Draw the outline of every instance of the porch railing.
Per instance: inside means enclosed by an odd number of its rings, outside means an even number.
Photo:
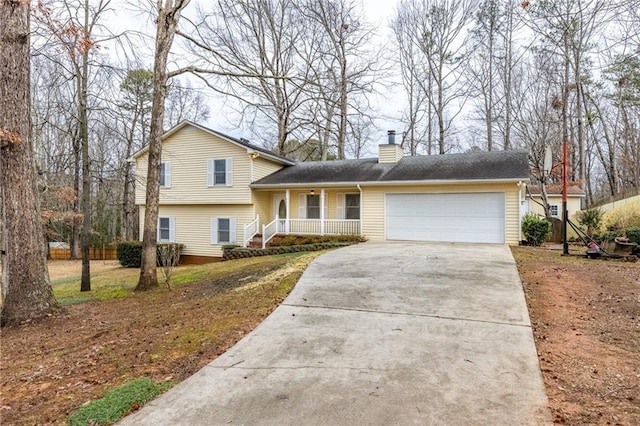
[[[289,219],[287,225],[287,219],[279,219],[279,223],[278,228],[279,232],[283,232],[291,234],[326,235],[360,235],[360,220],[338,219]]]
[[[255,220],[248,224],[244,225],[242,247],[246,247],[249,240],[253,239],[253,238],[259,231],[259,215],[257,215]]]
[[[279,220],[277,216],[271,223],[262,226],[262,249],[266,248],[267,242],[271,240],[274,236],[278,234],[279,230]]]
[[[339,219],[281,219],[277,217],[270,223],[262,226],[262,245],[264,249],[267,243],[275,236],[279,234],[316,235],[361,235],[360,220],[346,219],[343,220]]]

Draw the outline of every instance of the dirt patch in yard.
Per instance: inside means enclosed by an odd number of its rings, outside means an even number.
[[[65,424],[68,415],[84,403],[102,397],[109,390],[138,378],[150,377],[158,381],[182,381],[224,352],[258,324],[284,299],[309,263],[319,252],[238,260],[203,266],[181,267],[182,276],[197,276],[196,282],[175,283],[172,290],[161,289],[145,293],[131,293],[126,289],[126,296],[69,305],[45,322],[2,329],[2,348],[0,368],[0,424],[15,425]],[[137,270],[120,269],[112,271],[99,271],[100,277],[137,275]],[[54,285],[54,290],[64,284]]]
[[[640,264],[611,260],[592,260],[576,256],[562,256],[560,251],[543,248],[514,247],[513,251],[524,287],[540,363],[554,422],[559,424],[640,425]]]

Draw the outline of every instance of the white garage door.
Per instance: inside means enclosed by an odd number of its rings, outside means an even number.
[[[391,240],[409,240],[455,242],[496,243],[505,243],[505,198],[504,193],[463,193],[459,194],[386,194],[386,239]]]

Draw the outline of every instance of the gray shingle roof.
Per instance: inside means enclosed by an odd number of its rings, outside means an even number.
[[[507,151],[477,152],[470,153],[404,157],[397,163],[378,164],[378,159],[343,160],[337,161],[302,162],[283,169],[255,182],[252,186],[291,185],[332,183],[375,183],[410,181],[501,180],[528,180],[529,174],[528,153],[524,150],[511,150]]]

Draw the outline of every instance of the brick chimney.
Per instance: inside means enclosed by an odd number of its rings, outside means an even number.
[[[403,156],[403,151],[400,146],[395,144],[395,140],[396,134],[395,130],[388,130],[388,144],[379,144],[379,156],[378,163],[397,163]]]

